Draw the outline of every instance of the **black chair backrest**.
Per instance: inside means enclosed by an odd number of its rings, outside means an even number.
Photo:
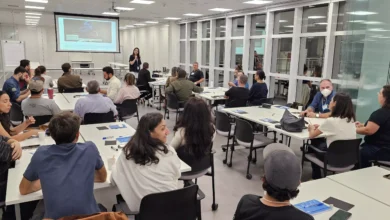
[[[197,216],[197,199],[198,185],[192,185],[177,190],[165,192],[160,193],[150,194],[144,197],[141,202],[139,214],[137,216],[137,220],[195,220]]]
[[[77,93],[84,92],[84,88],[80,87],[81,88],[65,88],[63,91],[63,93]]]
[[[243,142],[249,143],[253,141],[254,137],[253,132],[253,128],[251,124],[248,121],[237,118],[236,120],[235,135],[236,139]]]
[[[10,114],[10,120],[16,122],[23,122],[24,117],[22,112],[21,107],[19,103],[15,103],[13,102],[11,107]]]
[[[327,158],[328,164],[333,166],[336,167],[344,167],[356,164],[359,162],[359,157],[360,153],[359,152],[362,139],[354,139],[350,140],[340,140],[332,142],[329,147],[327,151]]]
[[[216,129],[223,132],[226,132],[230,131],[231,128],[230,119],[228,115],[226,113],[218,111],[215,111],[216,119]]]
[[[226,106],[228,108],[232,108],[243,107],[247,106],[247,100],[245,99],[237,99],[229,101],[228,102]]]
[[[180,108],[179,101],[177,97],[174,93],[167,93],[167,107],[172,109],[176,109]]]
[[[252,101],[252,103],[250,104],[257,106],[259,106],[263,104],[269,104],[273,105],[274,99],[275,98],[265,98],[261,99]]]
[[[124,101],[123,102],[120,106],[119,111],[120,109],[119,113],[120,117],[123,117],[130,116],[138,112],[137,103],[137,99],[128,99]]]
[[[45,124],[49,122],[53,116],[54,115],[46,115],[42,116],[34,116],[35,122],[36,123],[29,126],[30,127],[39,127],[41,125]]]
[[[197,173],[204,170],[209,169],[211,166],[211,149],[210,147],[210,152],[201,158],[197,158],[184,147],[186,146],[181,146],[176,150],[178,157],[188,165],[191,167],[191,171],[185,173]]]
[[[84,116],[83,124],[93,124],[104,123],[115,122],[115,120],[114,115],[112,111],[111,111],[107,113],[86,113]]]

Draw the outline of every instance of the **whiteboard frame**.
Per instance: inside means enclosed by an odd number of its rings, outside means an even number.
[[[14,71],[15,68],[19,66],[20,65],[11,66],[7,66],[5,62],[6,55],[4,49],[5,48],[4,45],[8,43],[21,44],[23,44],[24,52],[24,57],[20,60],[25,59],[26,59],[26,50],[25,43],[24,41],[6,40],[1,40],[1,45],[3,68],[4,74],[7,71]]]

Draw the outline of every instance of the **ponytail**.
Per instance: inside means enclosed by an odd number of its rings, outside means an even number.
[[[46,72],[46,68],[43,66],[38,66],[35,70],[35,76],[40,76],[44,73]]]

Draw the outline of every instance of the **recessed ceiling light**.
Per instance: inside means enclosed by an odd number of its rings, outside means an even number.
[[[116,16],[120,14],[121,13],[113,12],[104,12],[101,14],[106,15]]]
[[[136,24],[133,25],[135,26],[145,26],[147,24],[138,23]]]
[[[294,28],[294,25],[288,25],[286,26],[283,27],[290,28]]]
[[[369,31],[378,32],[386,32],[390,30],[386,30],[382,28],[371,28],[373,29],[369,29]]]
[[[26,2],[30,2],[41,3],[48,3],[48,0],[25,0]]]
[[[351,20],[353,21],[349,21],[347,22],[354,23],[362,23],[366,21],[362,20]]]
[[[379,14],[376,12],[362,11],[354,11],[352,12],[347,12],[347,14],[356,15],[362,15],[362,16],[366,15],[370,15]]]
[[[24,14],[29,15],[37,15],[41,16],[43,14],[41,13],[27,12]]]
[[[270,3],[273,1],[258,0],[250,0],[252,1],[247,1],[242,3],[249,4],[254,4],[258,5]]]
[[[133,28],[135,26],[133,25],[126,25],[127,28]]]
[[[231,11],[233,9],[221,8],[215,8],[211,9],[208,10],[212,11],[216,11],[221,12]]]
[[[126,11],[130,11],[135,9],[134,8],[124,7],[115,7],[116,10]]]
[[[27,6],[26,4],[25,8],[31,9],[35,9],[44,10],[45,8],[46,7],[34,6]]]
[[[134,0],[130,1],[130,3],[141,4],[151,4],[156,3],[154,1],[144,0]]]
[[[202,14],[190,13],[186,13],[188,14],[182,14],[185,16],[192,16],[193,17],[202,16]]]
[[[26,25],[31,26],[36,26],[38,24],[36,23],[26,23]]]
[[[153,24],[158,24],[160,22],[156,21],[147,21],[144,23]]]
[[[325,22],[322,22],[318,23],[314,23],[317,25],[327,25],[327,23]]]
[[[382,24],[384,22],[376,21],[368,21],[364,22],[365,24],[374,25],[378,24]]]
[[[309,16],[308,19],[319,19],[326,18],[326,16]]]
[[[167,17],[163,19],[167,20],[179,20],[182,18],[170,17]]]
[[[38,18],[39,19],[41,17],[37,16],[24,16],[27,18]]]
[[[27,19],[29,18],[25,19],[27,21],[39,21],[39,19]]]
[[[285,20],[279,20],[279,23],[287,23],[289,21]]]
[[[122,29],[127,29],[127,27],[119,27],[119,29],[124,30]]]

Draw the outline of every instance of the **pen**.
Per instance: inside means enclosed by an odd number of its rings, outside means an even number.
[[[109,139],[113,139],[115,137],[111,136],[107,136],[109,137],[103,137],[103,140]]]
[[[111,149],[116,150],[114,151],[118,151],[118,149],[112,146],[111,145]]]

